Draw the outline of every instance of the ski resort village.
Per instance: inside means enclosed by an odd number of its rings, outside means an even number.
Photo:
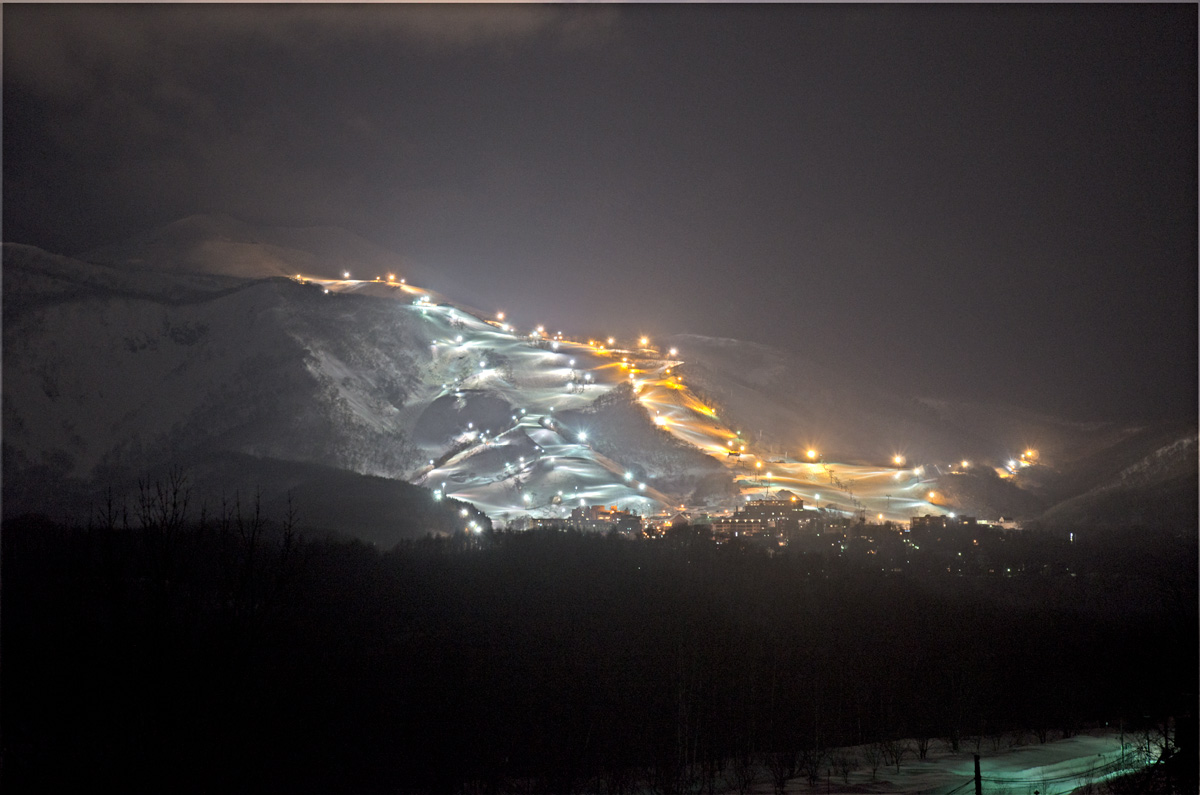
[[[961,515],[937,486],[940,476],[970,471],[971,462],[917,462],[880,444],[878,461],[842,461],[808,445],[785,451],[787,445],[723,422],[719,398],[691,384],[685,349],[664,348],[639,333],[585,338],[507,317],[504,312],[485,313],[458,306],[391,273],[359,281],[347,270],[339,280],[296,274],[294,280],[332,297],[358,294],[395,298],[398,312],[416,316],[425,327],[431,375],[414,435],[432,456],[413,473],[414,481],[431,488],[435,499],[451,498],[469,503],[479,511],[463,510],[463,529],[482,533],[485,523],[510,529],[563,528],[653,536],[684,525],[708,529],[716,541],[814,549],[832,545],[843,551],[847,542],[876,550],[981,534],[989,537],[1021,527],[1013,518]],[[1007,479],[1038,463],[1037,450],[1015,451],[994,476]],[[628,395],[644,410],[648,425],[630,413],[609,408]],[[692,486],[698,479],[678,477],[684,467],[708,472],[691,493],[679,491],[680,482]],[[702,463],[694,450],[711,459]]]

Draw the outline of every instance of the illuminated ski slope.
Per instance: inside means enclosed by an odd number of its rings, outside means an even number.
[[[827,462],[814,450],[812,460],[766,459],[687,387],[677,369],[687,352],[657,350],[645,337],[626,344],[615,339],[572,340],[542,327],[520,330],[505,317],[456,307],[439,295],[402,282],[392,274],[366,281],[347,277],[338,281],[297,276],[297,280],[319,284],[327,292],[364,294],[399,299],[401,310],[421,316],[430,364],[411,403],[427,406],[442,398],[462,408],[476,395],[502,398],[512,409],[508,417],[483,428],[466,419],[444,446],[427,450],[430,462],[411,477],[443,496],[470,502],[499,519],[524,514],[557,518],[584,504],[616,505],[645,515],[679,510],[681,495],[659,492],[652,483],[640,482],[588,445],[587,428],[565,426],[554,414],[586,407],[621,383],[630,384],[639,403],[662,429],[722,462],[730,470],[747,500],[786,488],[809,505],[879,520],[904,521],[917,514],[946,512],[920,469]]]
[[[585,429],[568,427],[554,418],[554,413],[585,408],[620,382],[613,365],[590,347],[537,331],[520,332],[501,317],[484,321],[482,312],[467,312],[442,300],[441,296],[388,277],[378,280],[325,280],[296,275],[300,281],[318,284],[330,293],[355,293],[400,298],[400,311],[417,313],[423,321],[429,359],[422,381],[409,403],[425,407],[441,399],[483,394],[502,399],[513,408],[507,419],[490,428],[466,419],[442,449],[428,449],[431,463],[410,474],[415,482],[433,489],[436,495],[470,502],[495,518],[505,519],[520,514],[560,518],[580,504],[614,505],[646,515],[663,512],[676,501],[647,483],[633,479],[619,466],[589,447]],[[418,428],[421,419],[411,418]]]
[[[630,365],[639,401],[655,418],[655,422],[687,442],[724,461],[735,475],[746,499],[762,498],[783,488],[802,498],[806,505],[850,513],[863,513],[871,520],[905,521],[913,516],[926,513],[943,514],[947,511],[937,505],[937,494],[922,477],[924,470],[881,466],[877,467],[827,462],[814,450],[812,460],[766,459],[735,431],[722,423],[713,409],[688,390],[682,376],[672,369],[683,361],[673,359],[647,364],[646,370]]]

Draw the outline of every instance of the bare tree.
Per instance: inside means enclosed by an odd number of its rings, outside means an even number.
[[[826,752],[818,747],[802,750],[798,756],[797,764],[798,772],[802,773],[810,786],[814,786],[820,781],[822,768],[826,759]]]
[[[833,769],[842,779],[844,784],[848,784],[849,776],[857,767],[857,762],[855,757],[848,753],[840,752],[833,755],[830,760]]]
[[[872,780],[876,779],[878,770],[884,760],[884,755],[882,743],[876,742],[864,746],[863,751],[863,758],[869,768],[870,767]]]
[[[882,754],[889,765],[894,765],[898,773],[903,758],[907,755],[910,750],[907,742],[898,740],[888,740],[880,743]]]
[[[739,795],[746,795],[757,781],[758,776],[753,754],[748,751],[741,751],[734,755],[729,768],[729,775],[732,783]]]
[[[776,751],[765,755],[766,766],[771,777],[775,793],[782,795],[786,788],[788,781],[796,776],[798,764],[798,756],[795,752],[783,751]]]

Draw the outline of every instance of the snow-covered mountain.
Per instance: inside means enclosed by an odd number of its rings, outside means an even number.
[[[438,296],[395,280],[346,280],[331,271],[392,263],[339,260],[321,272],[316,255],[347,241],[344,232],[304,250],[245,240],[226,222],[189,219],[99,257],[113,265],[57,256],[26,246],[7,244],[4,251],[4,431],[6,511],[77,509],[100,488],[225,451],[264,460],[310,463],[367,476],[423,482],[437,492],[472,501],[492,512],[559,512],[565,500],[614,503],[652,513],[691,493],[699,479],[724,472],[718,463],[657,430],[643,414],[634,411],[624,422],[641,422],[647,438],[638,455],[609,458],[574,437],[564,423],[587,422],[598,398],[611,395],[622,381],[603,372],[611,363],[567,342],[531,341],[528,334],[449,305]],[[236,262],[208,260],[219,250],[236,251]],[[619,413],[620,394],[606,401],[605,411]],[[276,241],[282,236],[267,231],[254,239]],[[584,370],[601,371],[594,381],[583,381]],[[637,470],[637,478],[625,478],[627,465]],[[293,245],[305,235],[288,232]],[[217,246],[206,235],[221,233]],[[369,246],[347,245],[351,253]]]
[[[517,321],[491,317],[424,289],[403,260],[339,229],[258,229],[227,218],[195,216],[112,247],[71,259],[17,244],[4,245],[3,429],[5,514],[31,510],[79,515],[107,485],[129,490],[139,478],[177,464],[225,490],[273,489],[269,501],[297,488],[307,495],[307,511],[385,542],[378,520],[382,484],[409,482],[428,488],[426,500],[462,500],[501,522],[521,515],[560,516],[579,503],[614,505],[644,513],[729,507],[744,495],[784,486],[813,504],[901,517],[931,510],[980,510],[975,504],[927,504],[926,493],[962,457],[990,470],[1028,446],[1037,446],[1040,465],[1009,480],[1026,516],[1101,484],[1099,476],[1074,482],[1060,473],[1123,449],[1127,466],[1147,453],[1137,443],[1147,430],[1075,424],[1006,409],[912,399],[835,373],[819,372],[795,355],[747,342],[683,335],[660,343],[555,338]],[[337,494],[316,486],[323,479],[340,483]],[[803,458],[809,447],[820,448],[820,461]],[[445,529],[432,512],[425,529]],[[331,501],[344,506],[326,517]]]

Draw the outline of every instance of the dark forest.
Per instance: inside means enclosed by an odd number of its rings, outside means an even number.
[[[1025,535],[1021,555],[1056,561],[1013,577],[922,570],[901,574],[826,556],[715,544],[698,528],[677,528],[662,538],[641,540],[551,530],[428,538],[384,551],[352,540],[304,536],[295,516],[266,518],[251,505],[230,505],[190,520],[180,502],[159,491],[137,507],[66,527],[34,516],[7,521],[3,529],[3,667],[4,785],[12,791],[335,792],[737,792],[765,769],[796,777],[840,746],[915,738],[914,755],[934,737],[958,748],[1011,729],[1057,737],[1118,720],[1131,727],[1174,719],[1181,748],[1194,750],[1196,675],[1195,537],[1142,529],[1086,534],[1066,550],[1048,534]],[[1195,777],[1195,759],[1179,768]]]

